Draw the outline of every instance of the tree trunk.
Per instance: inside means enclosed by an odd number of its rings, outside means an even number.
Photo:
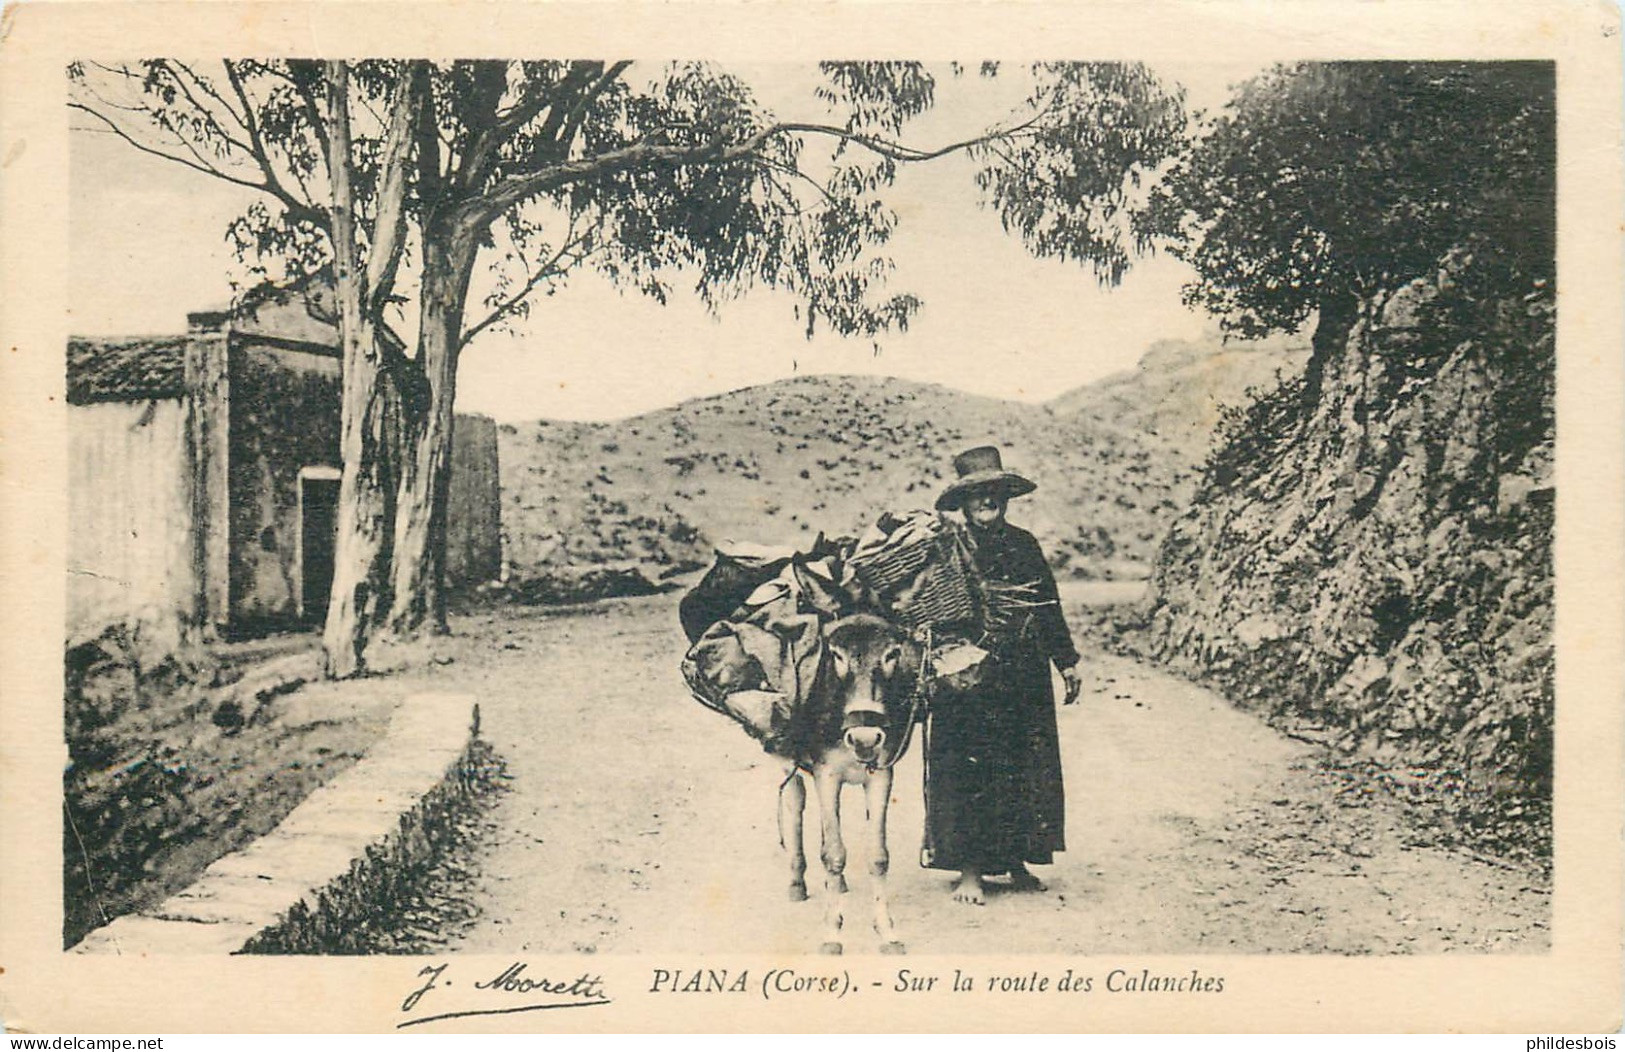
[[[378,366],[369,352],[356,239],[354,196],[350,175],[350,128],[348,116],[348,69],[344,62],[328,62],[325,68],[328,92],[329,158],[334,275],[342,361],[341,430],[342,469],[334,559],[334,572],[323,638],[328,675],[346,677],[360,671],[368,628],[374,619],[380,596],[378,570],[388,513],[377,469],[383,465],[375,453],[381,449],[382,421],[378,403]]]
[[[395,100],[394,124],[381,163],[372,256],[363,268],[358,247],[354,188],[352,181],[347,63],[327,62],[329,170],[335,291],[338,306],[342,372],[340,453],[342,466],[333,577],[323,639],[326,674],[337,679],[363,671],[365,649],[373,630],[388,609],[390,549],[393,540],[398,412],[368,298],[390,283],[404,230],[404,165],[410,128],[415,118],[415,96],[404,79]]]
[[[1360,301],[1353,293],[1342,290],[1324,292],[1319,302],[1317,326],[1311,340],[1311,355],[1304,372],[1303,404],[1311,410],[1318,403],[1326,367],[1331,358],[1342,352],[1357,317]]]
[[[448,487],[451,465],[456,379],[464,306],[477,246],[469,233],[437,224],[425,241],[422,281],[418,360],[426,386],[421,399],[403,411],[404,442],[398,482],[393,550],[392,602],[388,622],[391,633],[404,640],[422,632],[443,633],[447,628],[443,585]]]
[[[344,356],[343,421],[340,440],[343,458],[334,559],[334,576],[323,640],[328,675],[340,679],[363,670],[365,650],[372,631],[388,609],[390,553],[395,516],[386,383],[374,357],[361,348],[347,345]]]

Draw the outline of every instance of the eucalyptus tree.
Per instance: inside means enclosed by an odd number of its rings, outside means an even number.
[[[113,65],[87,60],[70,65],[71,109],[84,116],[80,129],[114,134],[134,148],[258,195],[225,233],[257,278],[273,285],[328,271],[332,274],[342,362],[341,479],[333,583],[323,637],[328,673],[342,677],[358,671],[372,630],[388,612],[396,482],[397,384],[385,368],[391,343],[381,321],[405,249],[407,163],[424,95],[421,74],[408,67],[363,66],[353,78],[349,63],[229,61],[208,66],[163,60]],[[377,118],[355,129],[351,119],[352,106]]]
[[[264,198],[233,225],[232,237],[246,258],[301,273],[334,264],[342,291],[346,352],[371,362],[344,381],[372,392],[344,400],[347,413],[375,398],[382,427],[356,425],[371,441],[346,442],[345,456],[383,462],[358,468],[358,477],[386,490],[358,520],[388,526],[358,551],[375,553],[364,573],[336,576],[328,648],[350,639],[355,657],[332,662],[338,673],[358,668],[370,626],[401,636],[445,625],[441,574],[456,381],[461,352],[479,335],[528,312],[532,295],[586,266],[662,302],[683,282],[712,308],[759,285],[793,293],[809,334],[820,324],[842,335],[872,338],[905,325],[921,305],[915,296],[885,289],[890,264],[881,254],[899,219],[884,199],[899,167],[961,152],[975,156],[986,201],[1034,252],[1087,263],[1103,283],[1116,282],[1145,241],[1128,221],[1146,178],[1179,144],[1185,128],[1180,96],[1137,65],[1048,63],[1026,68],[1033,90],[1009,118],[968,139],[924,148],[904,142],[905,125],[935,103],[936,77],[917,63],[829,62],[808,73],[809,91],[829,116],[821,121],[779,120],[743,79],[709,63],[676,62],[645,71],[628,61],[367,61],[323,71],[314,63],[227,61],[217,71],[164,59],[129,65],[75,64],[73,106],[139,148],[256,191]],[[403,262],[415,270],[415,336],[398,340],[389,324]],[[474,275],[482,262],[497,274],[494,292],[470,304]],[[323,185],[334,202],[351,197],[349,226],[334,222],[345,209],[318,205]],[[335,122],[354,113],[361,125],[342,147]],[[359,625],[338,630],[334,617],[355,617]],[[534,342],[545,344],[545,326],[531,325]],[[362,602],[338,593],[360,584]]]

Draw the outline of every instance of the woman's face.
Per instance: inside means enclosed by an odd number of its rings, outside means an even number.
[[[966,497],[963,504],[964,512],[967,522],[980,529],[985,529],[1002,521],[1005,516],[1008,500],[1004,495],[994,491],[974,492]]]

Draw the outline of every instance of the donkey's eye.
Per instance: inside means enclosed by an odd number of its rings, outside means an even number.
[[[833,667],[837,676],[844,677],[848,674],[850,665],[848,656],[843,651],[831,649]]]
[[[881,667],[883,675],[889,679],[895,675],[901,658],[901,648],[893,646],[884,653],[881,660]]]

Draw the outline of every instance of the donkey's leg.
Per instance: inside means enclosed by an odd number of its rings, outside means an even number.
[[[806,798],[806,788],[800,771],[792,764],[781,787],[779,797],[779,827],[783,844],[789,855],[790,871],[789,898],[793,901],[804,901],[808,897],[805,879],[806,861],[804,842],[804,810]]]
[[[887,819],[894,772],[888,768],[871,773],[864,785],[872,846],[873,924],[883,953],[900,953],[904,951],[904,945],[897,940],[889,908],[887,889],[889,862]]]
[[[821,949],[827,953],[842,953],[841,933],[844,917],[845,897],[848,889],[844,874],[847,858],[840,827],[840,798],[842,783],[838,770],[829,764],[820,764],[815,771],[814,778],[819,797],[821,817],[821,857],[825,870],[825,941]]]

